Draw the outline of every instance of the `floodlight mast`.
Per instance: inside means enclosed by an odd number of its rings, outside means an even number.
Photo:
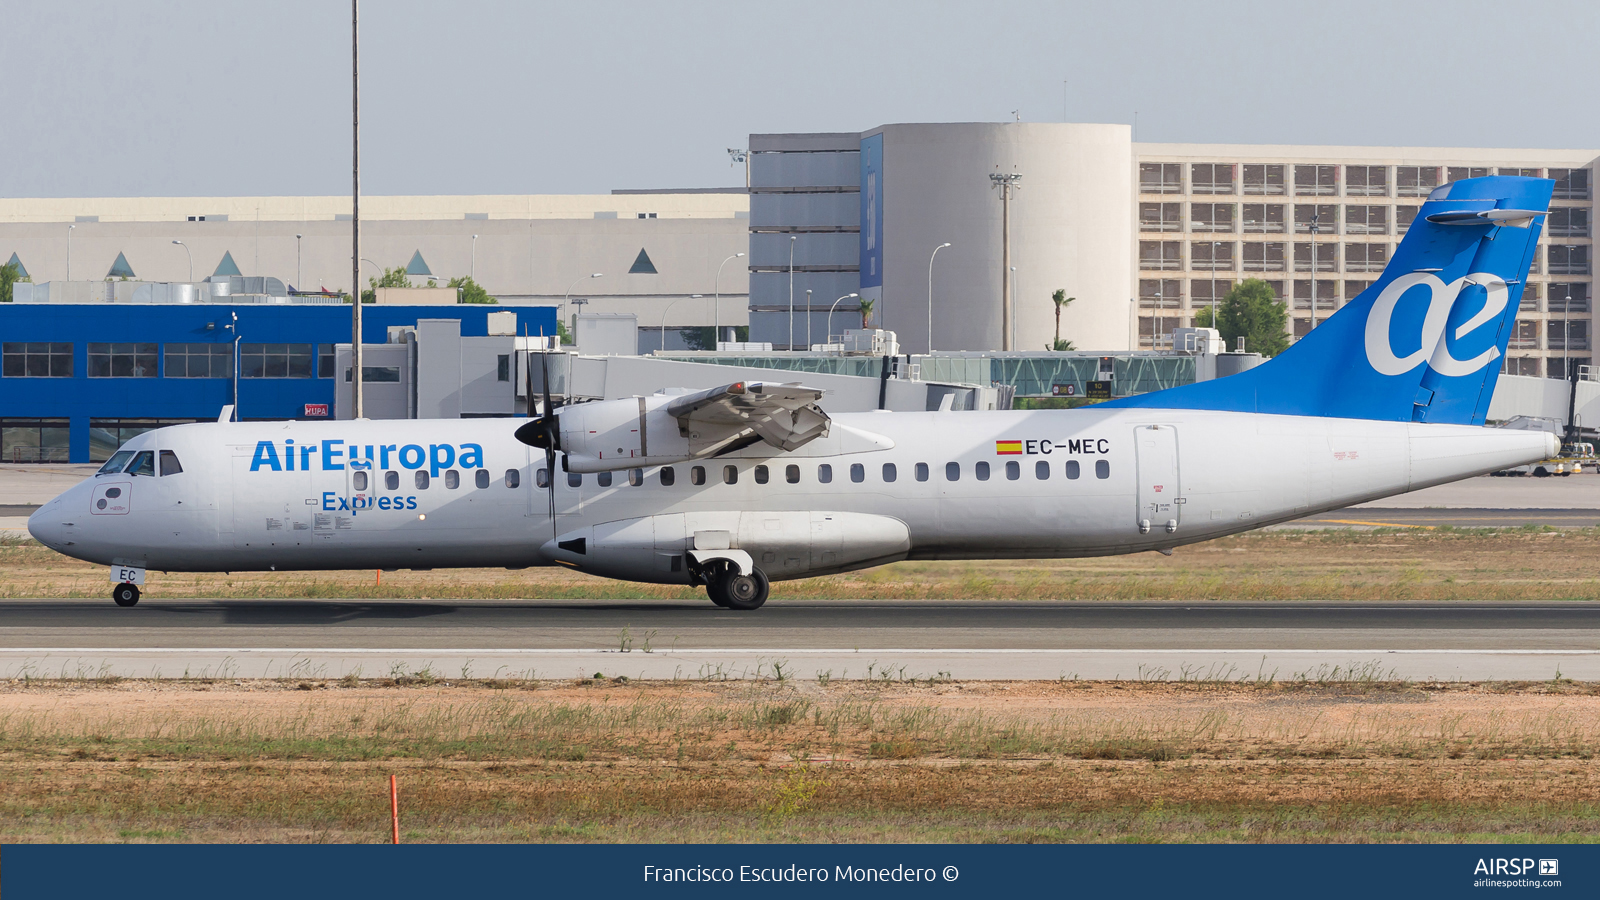
[[[352,0],[352,309],[352,334],[351,377],[353,401],[353,419],[364,419],[362,349],[362,298],[359,286],[360,244],[359,206],[360,194],[359,165],[359,0]]]
[[[1012,192],[1020,187],[1021,174],[1014,171],[1008,173],[998,171],[990,174],[992,186],[1000,190],[1002,205],[1002,319],[1001,326],[1002,348],[1006,352],[1014,349],[1010,335],[1013,311],[1010,290],[1011,267],[1010,260],[1010,208]]]

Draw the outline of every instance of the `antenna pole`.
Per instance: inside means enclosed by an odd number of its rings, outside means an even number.
[[[362,300],[359,285],[360,269],[360,231],[359,202],[360,198],[359,153],[359,0],[352,0],[352,332],[351,377],[353,400],[353,418],[364,418],[362,363]]]

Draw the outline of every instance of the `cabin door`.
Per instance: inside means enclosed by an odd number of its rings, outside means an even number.
[[[1158,533],[1175,533],[1180,526],[1183,501],[1181,497],[1177,431],[1170,425],[1148,425],[1135,428],[1135,444],[1137,456],[1137,525],[1141,534]]]

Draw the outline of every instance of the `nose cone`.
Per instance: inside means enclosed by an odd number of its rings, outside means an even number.
[[[63,542],[64,525],[61,521],[61,501],[59,497],[34,512],[28,519],[28,530],[35,540],[52,548],[59,547]]]

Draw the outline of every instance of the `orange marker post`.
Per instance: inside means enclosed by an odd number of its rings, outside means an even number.
[[[392,774],[390,778],[391,796],[392,828],[392,843],[397,846],[399,842],[398,815],[398,796],[396,776]]]

